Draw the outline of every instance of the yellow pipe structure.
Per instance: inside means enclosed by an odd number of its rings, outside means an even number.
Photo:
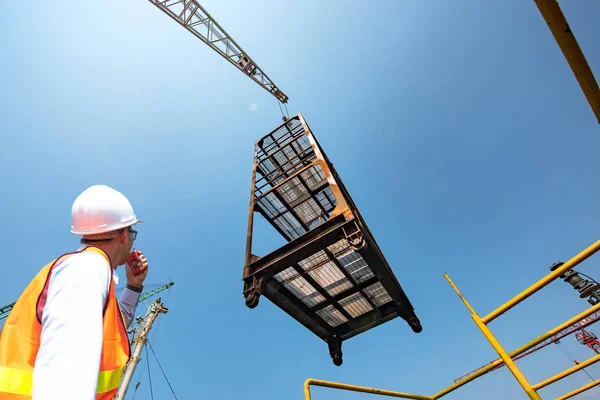
[[[546,286],[565,272],[571,269],[595,253],[600,249],[600,239],[593,244],[563,264],[563,265],[547,275],[531,286],[480,320],[486,325],[504,313]]]
[[[562,396],[556,398],[556,400],[565,400],[570,398],[576,395],[584,392],[600,384],[600,380],[597,380],[585,385],[580,388],[566,394]]]
[[[551,337],[577,322],[600,310],[600,303],[582,312],[559,325],[551,330],[531,341],[520,347],[508,354],[511,358],[511,359],[530,349],[538,344]],[[504,363],[502,359],[498,359],[488,365],[475,373],[433,395],[432,398],[436,400],[489,372]],[[450,284],[454,287],[453,283]]]
[[[450,278],[447,273],[444,273],[444,276],[447,280],[456,293],[458,295],[465,305],[468,308],[472,315],[477,315],[477,314],[470,304],[468,302],[466,299],[458,289],[454,283]]]
[[[436,400],[452,392],[466,384],[487,373],[491,370],[500,365],[504,362],[500,359],[489,364],[484,368],[480,370],[466,378],[448,387],[433,395],[431,399]],[[511,357],[515,357],[512,354]]]
[[[523,389],[532,400],[542,400],[539,395],[526,378],[509,355],[506,352],[487,326],[485,325],[477,315],[473,315],[472,318],[483,334],[488,340],[494,349],[499,355],[520,385],[521,385]]]
[[[549,338],[553,336],[576,323],[582,320],[592,314],[600,310],[600,303],[587,309],[573,317],[533,340],[522,346],[510,353],[511,357],[514,357],[530,349],[536,345]]]
[[[538,390],[551,384],[572,374],[597,362],[600,361],[600,354],[595,356],[558,374],[555,375],[537,384],[533,385],[534,390]]]
[[[558,333],[577,322],[600,310],[600,303],[580,313],[533,340],[520,347],[508,354],[511,359],[519,355]],[[470,376],[452,385],[429,397],[425,396],[417,397],[423,399],[437,400],[496,368],[504,363],[503,359],[498,359],[488,365]],[[309,385],[321,386],[340,389],[345,389],[348,387],[361,388],[361,392],[374,394],[391,393],[397,393],[406,396],[412,396],[406,393],[385,391],[378,389],[348,385],[313,379],[308,379],[304,384],[305,400],[311,400]],[[570,393],[558,399],[567,399],[593,387],[600,384],[600,379],[595,385],[587,385],[575,391]],[[459,291],[459,295],[472,311],[472,308]],[[454,283],[450,280],[450,284],[455,288]],[[412,397],[404,397],[409,399]]]
[[[444,272],[444,276],[469,310],[470,310],[472,319],[495,350],[527,394],[531,400],[541,400],[541,398],[516,365],[508,353],[504,349],[487,326],[470,305],[464,296],[460,292],[448,275]]]
[[[349,391],[367,393],[377,395],[400,398],[418,400],[433,400],[433,397],[406,393],[378,389],[366,387],[333,382],[308,378],[304,384],[304,388],[305,400],[311,400],[310,387],[311,385],[344,390]]]
[[[600,123],[600,89],[581,49],[557,1],[555,0],[534,0],[542,16],[546,22],[559,47],[567,61],[599,123]]]

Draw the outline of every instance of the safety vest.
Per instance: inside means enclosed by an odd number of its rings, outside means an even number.
[[[0,334],[0,400],[24,400],[32,398],[33,380],[33,373],[36,358],[40,345],[42,313],[45,305],[48,287],[53,269],[61,262],[80,251],[62,255],[45,266],[41,270],[26,288],[14,306]],[[130,358],[130,345],[124,321],[115,294],[114,282],[112,278],[113,268],[109,267],[111,271],[110,287],[103,317],[103,345],[96,394],[96,399],[107,400],[113,398],[117,392],[124,369]],[[104,256],[110,267],[110,260],[104,251],[94,247],[86,247],[83,251],[93,252]],[[64,391],[68,393],[68,387]]]

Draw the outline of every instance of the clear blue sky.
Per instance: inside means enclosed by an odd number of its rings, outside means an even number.
[[[290,97],[289,113],[302,112],[339,172],[416,309],[425,329],[417,336],[400,318],[345,342],[343,367],[333,366],[325,344],[266,300],[252,311],[244,305],[241,282],[254,141],[278,125],[282,120],[275,99],[145,0],[78,2],[60,0],[35,4],[5,3],[0,14],[0,189],[2,272],[1,304],[13,302],[40,267],[53,258],[78,246],[69,231],[71,203],[80,191],[93,184],[108,184],[127,194],[144,223],[135,244],[147,254],[151,270],[147,283],[177,282],[165,300],[170,310],[156,330],[153,344],[179,399],[302,399],[302,381],[310,377],[426,394],[437,392],[459,376],[495,358],[494,351],[473,324],[468,313],[442,276],[447,271],[476,309],[484,315],[545,274],[554,260],[566,260],[598,239],[600,189],[598,185],[600,129],[576,81],[533,1],[432,1],[322,2],[203,0],[202,4]],[[511,350],[587,307],[564,282],[556,282],[490,326],[502,343]],[[561,4],[596,76],[600,76],[600,53],[598,49],[600,2],[587,0]],[[570,338],[518,362],[533,383],[572,365],[567,353],[581,362],[593,353]],[[447,399],[520,399],[526,397],[505,368],[464,387]],[[550,399],[590,381],[582,372],[540,392]],[[315,400],[361,399],[369,396],[318,389],[313,390]],[[171,398],[155,362],[151,367],[155,399]],[[592,258],[579,268],[598,277],[599,258]],[[270,233],[259,244],[267,253],[278,245]],[[150,398],[146,375],[135,398]],[[600,378],[600,367],[587,369],[594,378]]]

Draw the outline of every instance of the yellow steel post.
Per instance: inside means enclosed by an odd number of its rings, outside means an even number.
[[[486,325],[498,317],[550,283],[565,272],[571,269],[595,253],[600,249],[600,239],[593,244],[563,264],[563,265],[544,277],[534,284],[480,320]]]
[[[600,361],[600,354],[595,356],[566,370],[539,383],[532,386],[536,391],[551,384],[572,374],[597,362]]]
[[[406,393],[359,386],[327,381],[308,378],[304,384],[304,388],[305,400],[311,400],[310,387],[311,385],[343,390],[366,393],[391,397],[418,400],[433,400],[432,397]]]
[[[445,272],[444,276],[467,307],[471,312],[471,316],[473,320],[478,327],[504,362],[531,400],[541,400],[541,398],[516,365],[511,358],[479,316],[470,305],[446,273]]]
[[[566,59],[599,123],[600,123],[600,90],[592,71],[557,1],[555,0],[534,0],[541,14],[545,20],[561,51]]]
[[[309,379],[306,380],[304,384],[304,390],[305,400],[311,400],[310,386],[314,380],[309,378]]]
[[[478,315],[473,315],[472,318],[476,324],[504,362],[515,378],[519,383],[527,394],[532,400],[541,400],[541,398],[516,365],[510,356],[506,352],[487,326],[483,323]]]
[[[562,396],[556,398],[556,400],[565,400],[570,398],[576,395],[584,392],[598,385],[600,385],[600,380],[597,380],[585,385],[580,388],[566,394]]]

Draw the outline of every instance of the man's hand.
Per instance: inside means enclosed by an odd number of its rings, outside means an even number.
[[[126,272],[126,276],[128,284],[138,287],[142,286],[143,283],[148,273],[148,262],[146,258],[140,250],[136,250],[139,252],[139,270],[142,272],[137,275],[134,275],[129,266],[125,265]]]

